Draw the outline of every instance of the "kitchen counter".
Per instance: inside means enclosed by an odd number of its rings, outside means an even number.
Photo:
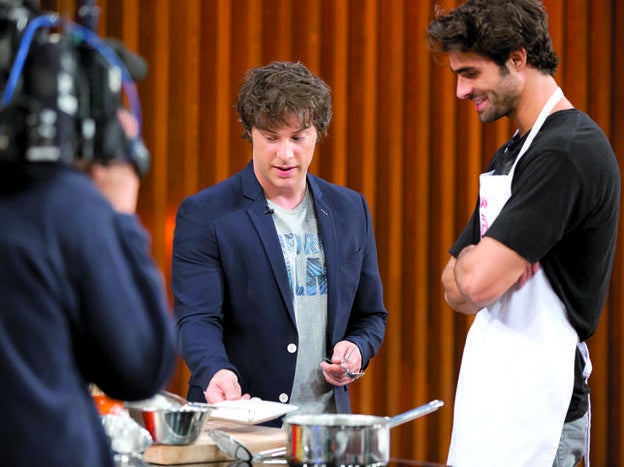
[[[205,424],[199,437],[193,444],[184,446],[160,445],[152,445],[145,451],[143,461],[137,459],[127,462],[117,462],[116,467],[144,467],[161,466],[184,467],[245,467],[250,466],[265,467],[271,465],[287,465],[285,461],[274,460],[273,462],[259,463],[248,463],[230,459],[217,447],[208,434],[209,430],[214,428],[228,432],[234,436],[254,454],[269,449],[286,446],[286,433],[279,428],[274,428],[256,425],[246,425],[208,420]],[[388,467],[445,467],[441,464],[407,459],[391,458]]]
[[[222,461],[220,462],[211,462],[187,464],[180,464],[172,466],[174,467],[248,467],[268,467],[276,465],[287,465],[286,462],[280,464],[276,462],[268,463],[250,463],[231,461],[226,462]],[[425,462],[403,459],[391,458],[389,464],[388,462],[387,467],[449,467],[444,464]],[[145,464],[149,467],[154,467],[159,464]]]

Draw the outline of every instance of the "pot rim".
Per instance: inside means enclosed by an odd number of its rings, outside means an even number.
[[[284,418],[284,425],[307,427],[318,426],[333,428],[347,427],[352,428],[363,427],[367,428],[372,427],[384,427],[389,424],[390,419],[386,417],[358,414],[292,414]]]

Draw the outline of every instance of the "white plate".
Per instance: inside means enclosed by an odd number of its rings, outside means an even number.
[[[270,401],[266,401],[258,398],[253,398],[246,400],[224,401],[214,404],[210,404],[218,408],[210,411],[208,415],[210,419],[227,421],[250,425],[262,423],[275,419],[289,412],[297,409],[297,406],[293,405]]]

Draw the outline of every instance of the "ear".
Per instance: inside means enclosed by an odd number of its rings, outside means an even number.
[[[523,69],[527,64],[527,56],[526,49],[522,48],[522,49],[515,50],[510,52],[508,61],[510,65],[514,70],[518,71]]]

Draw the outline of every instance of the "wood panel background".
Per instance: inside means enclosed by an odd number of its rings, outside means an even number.
[[[329,180],[364,192],[372,209],[389,317],[387,338],[365,377],[353,386],[354,412],[392,416],[438,397],[447,403],[439,412],[392,430],[392,455],[438,462],[445,461],[450,437],[454,391],[463,344],[471,320],[453,313],[444,303],[439,279],[448,249],[471,213],[477,192],[478,174],[495,150],[514,130],[507,121],[482,126],[470,104],[455,99],[455,79],[444,64],[435,63],[425,47],[424,32],[435,2],[423,0],[101,0],[100,35],[118,37],[148,60],[151,73],[139,86],[144,116],[144,138],[153,158],[153,166],[142,186],[139,214],[153,237],[153,252],[168,284],[170,273],[171,247],[176,209],[183,198],[238,171],[250,158],[250,146],[242,140],[233,105],[240,80],[246,69],[275,60],[299,60],[325,79],[333,89],[334,115],[328,137],[319,147],[310,171]],[[602,125],[621,162],[624,155],[624,62],[618,49],[624,42],[624,3],[617,0],[543,0],[550,14],[550,28],[561,62],[557,77],[568,98]],[[594,364],[592,379],[592,462],[598,466],[623,465],[624,376],[623,345],[623,252],[621,231],[608,303],[597,333],[589,342]],[[169,388],[184,395],[188,371],[181,362]],[[42,1],[71,17],[79,0]],[[456,2],[442,1],[443,6],[453,7]]]

